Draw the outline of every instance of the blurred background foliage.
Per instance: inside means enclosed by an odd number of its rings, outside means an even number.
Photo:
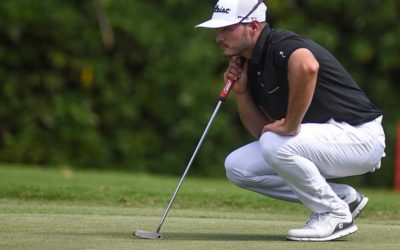
[[[167,0],[68,0],[1,0],[0,5],[0,161],[5,162],[102,169],[109,168],[170,174],[181,174],[216,104],[218,94],[223,85],[222,76],[227,63],[215,44],[215,31],[194,29],[195,25],[209,18],[215,1]],[[395,127],[400,118],[400,89],[398,81],[400,77],[400,27],[399,22],[400,0],[268,0],[272,28],[290,30],[309,37],[320,43],[336,55],[370,97],[385,112],[384,125],[387,135],[387,154],[380,172],[353,179],[361,184],[376,186],[391,186],[394,162]],[[224,176],[223,161],[230,151],[252,140],[240,124],[232,97],[226,103],[218,115],[192,169],[192,174],[208,176]]]

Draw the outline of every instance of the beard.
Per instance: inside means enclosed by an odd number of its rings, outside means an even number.
[[[223,54],[227,57],[240,56],[246,51],[250,48],[250,39],[249,32],[248,32],[245,30],[244,30],[241,36],[241,38],[237,45],[229,45],[224,43],[220,43],[220,48]]]

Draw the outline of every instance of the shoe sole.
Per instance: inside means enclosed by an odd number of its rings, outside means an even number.
[[[368,197],[363,197],[363,198],[359,204],[354,210],[352,213],[352,216],[353,220],[357,218],[362,211],[366,206],[369,200]]]
[[[299,237],[289,236],[288,234],[287,238],[288,240],[297,241],[312,241],[317,242],[326,241],[330,241],[341,238],[356,232],[358,230],[357,226],[353,224],[353,225],[343,230],[339,231],[338,231],[335,233],[326,237]]]

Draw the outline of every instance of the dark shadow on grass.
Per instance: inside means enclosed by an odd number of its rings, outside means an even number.
[[[286,235],[260,234],[228,234],[220,233],[222,234],[202,233],[161,233],[165,241],[185,240],[198,241],[266,241],[273,242],[271,241],[288,242],[294,242],[306,244],[308,242],[289,241],[286,239]],[[92,232],[46,232],[46,235],[60,235],[78,237],[98,237],[105,238],[122,239],[126,239],[131,238],[137,240],[148,240],[146,239],[142,239],[135,236],[126,232],[102,232],[94,231]],[[346,238],[342,238],[334,241],[335,242],[347,242]]]
[[[252,234],[228,234],[220,233],[222,234],[202,233],[177,233],[162,233],[163,240],[168,241],[182,240],[201,241],[286,241],[286,237],[283,235]],[[46,232],[46,235],[60,235],[76,237],[99,237],[103,238],[124,239],[131,238],[137,240],[148,240],[146,239],[142,239],[135,236],[126,232],[104,232],[95,231],[91,232]]]
[[[211,241],[286,241],[286,237],[283,235],[279,235],[257,234],[226,234],[220,233],[222,234],[200,233],[163,233],[164,240],[188,240]]]
[[[268,242],[276,241],[283,242],[304,243],[302,244],[311,243],[315,242],[303,241],[293,241],[287,240],[286,235],[262,234],[227,234],[221,233],[223,234],[199,233],[162,233],[164,240],[182,240],[215,241],[270,241]],[[342,238],[331,241],[323,242],[318,243],[337,242],[348,242],[347,237]]]

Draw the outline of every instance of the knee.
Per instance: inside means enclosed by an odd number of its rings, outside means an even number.
[[[244,185],[243,178],[238,170],[239,167],[237,162],[235,159],[236,157],[231,153],[225,160],[224,166],[225,166],[226,175],[229,180],[235,184],[239,186],[243,186]]]
[[[252,190],[258,189],[262,188],[262,189],[266,190],[271,188],[272,189],[276,187],[276,181],[273,177],[277,176],[268,172],[268,170],[261,174],[256,172],[252,172],[248,167],[250,165],[246,165],[242,162],[235,160],[234,156],[231,155],[226,158],[225,163],[226,176],[231,182],[240,187],[245,189]]]
[[[272,167],[279,165],[280,162],[279,158],[279,154],[282,146],[282,144],[277,142],[279,141],[275,139],[278,135],[270,132],[267,132],[261,137],[260,142],[262,155],[265,161]]]
[[[257,177],[256,175],[248,171],[247,168],[250,166],[236,157],[238,156],[234,153],[231,153],[225,160],[225,169],[227,178],[233,183],[238,186],[246,189],[252,186],[253,186],[256,181]]]
[[[271,132],[267,132],[260,138],[261,152],[265,162],[271,166],[275,171],[277,168],[281,168],[287,164],[293,157],[299,154],[296,148],[297,146],[292,142],[291,137],[287,136],[282,136]]]

